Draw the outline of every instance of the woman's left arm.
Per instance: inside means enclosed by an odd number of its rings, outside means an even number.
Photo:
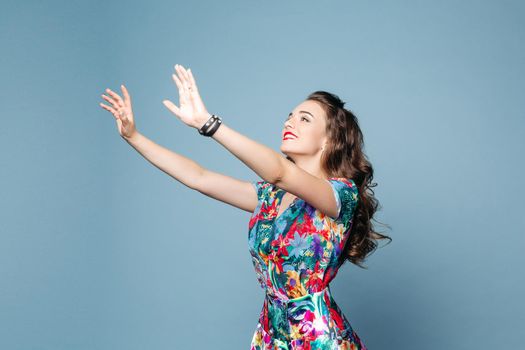
[[[222,122],[221,125],[211,137],[221,144],[230,152],[266,181],[275,184],[280,178],[283,166],[283,161],[284,157],[269,147],[255,141],[232,129]]]
[[[282,175],[284,160],[288,161],[283,156],[272,149],[245,136],[229,127],[222,121],[220,126],[217,130],[211,137],[221,144],[230,152],[260,176],[262,179],[271,183],[276,183]],[[175,104],[168,100],[163,101],[164,105],[182,121],[189,126],[199,129],[208,121],[211,115],[207,110],[201,98],[194,78],[191,69],[186,69],[179,65],[175,65],[175,69],[177,73],[172,75],[179,91],[180,105],[178,108]]]
[[[211,137],[217,141],[236,157],[249,167],[263,179],[301,198],[324,213],[334,218],[339,215],[335,194],[331,182],[318,178],[302,169],[272,149],[249,138],[233,130],[222,122],[220,126]],[[199,129],[208,121],[211,115],[204,106],[192,73],[190,69],[186,70],[181,65],[175,65],[178,76],[173,73],[173,78],[179,89],[180,108],[167,99],[163,101],[164,105],[182,121],[192,127]]]
[[[305,171],[293,163],[270,148],[258,143],[228,127],[222,123],[212,137],[224,146],[233,154],[258,174],[265,180],[287,191],[292,193],[333,218],[340,217],[340,212],[341,204],[345,199],[339,195],[344,191],[339,189],[347,186],[331,187],[337,184],[324,179],[321,179]]]

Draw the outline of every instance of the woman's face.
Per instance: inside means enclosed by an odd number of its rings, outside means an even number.
[[[307,100],[297,106],[286,119],[284,125],[281,136],[282,140],[280,151],[293,159],[294,155],[309,155],[314,156],[321,152],[326,140],[326,115],[324,111],[321,107],[318,102]]]

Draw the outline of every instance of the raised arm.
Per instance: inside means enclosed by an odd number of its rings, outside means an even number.
[[[257,204],[257,194],[251,182],[242,181],[207,170],[194,161],[157,144],[140,133],[136,129],[129,93],[123,84],[122,89],[124,98],[107,88],[108,96],[102,95],[105,100],[109,102],[111,106],[100,103],[101,107],[112,113],[117,123],[117,127],[121,137],[147,160],[156,167],[183,184],[208,196],[252,213]]]
[[[221,125],[211,137],[219,143],[266,181],[272,183],[304,200],[314,207],[332,218],[339,218],[340,210],[344,192],[340,184],[316,177],[302,169],[272,149],[241,134],[232,129],[223,120]],[[173,74],[173,78],[179,89],[180,108],[167,99],[163,101],[166,107],[182,121],[188,125],[198,129],[202,127],[209,119],[211,115],[204,106],[191,70],[187,70],[180,65],[176,65],[175,69],[178,75]]]
[[[212,138],[220,143],[235,156],[249,167],[263,179],[271,183],[275,183],[279,177],[282,164],[283,156],[272,149],[253,140],[235,131],[223,122]],[[178,75],[173,74],[172,76],[179,90],[180,106],[178,107],[172,102],[168,100],[163,101],[164,105],[184,123],[194,128],[199,129],[210,119],[211,115],[205,107],[198,90],[193,74],[190,69],[187,70],[179,65],[175,65],[175,69]]]
[[[342,199],[338,185],[325,179],[321,179],[307,172],[299,167],[270,148],[251,139],[241,134],[230,128],[223,122],[219,128],[212,137],[265,180],[288,192],[289,192],[302,199],[320,211],[333,218],[339,218]]]
[[[176,153],[157,144],[140,134],[137,134],[137,136],[127,141],[152,164],[188,187],[208,196],[238,208],[252,213],[257,204],[257,195],[251,182],[242,181],[204,168],[193,160]]]

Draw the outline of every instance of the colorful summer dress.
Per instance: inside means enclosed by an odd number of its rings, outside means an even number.
[[[275,185],[266,181],[252,181],[258,196],[258,204],[249,221],[248,245],[259,283],[265,291],[265,298],[256,328],[251,341],[251,350],[285,349],[290,350],[342,349],[367,350],[334,300],[330,291],[329,284],[344,261],[342,251],[351,228],[353,215],[358,199],[358,189],[353,180],[344,178],[329,178],[338,208],[338,217],[334,219],[316,209],[298,197],[277,217],[281,200],[286,192]]]

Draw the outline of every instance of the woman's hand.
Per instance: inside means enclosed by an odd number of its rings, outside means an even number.
[[[100,106],[112,113],[116,120],[119,133],[126,141],[137,134],[131,104],[131,99],[129,94],[124,85],[120,85],[123,93],[124,99],[122,99],[119,95],[108,88],[106,91],[110,96],[102,94],[102,98],[111,103],[112,107],[110,107],[100,102]]]
[[[178,87],[179,95],[180,107],[177,107],[175,104],[168,100],[163,100],[163,104],[183,122],[189,126],[199,129],[206,123],[211,116],[206,109],[200,96],[198,90],[195,80],[190,69],[187,70],[180,65],[176,64],[174,67],[178,75],[172,74],[172,77]]]

